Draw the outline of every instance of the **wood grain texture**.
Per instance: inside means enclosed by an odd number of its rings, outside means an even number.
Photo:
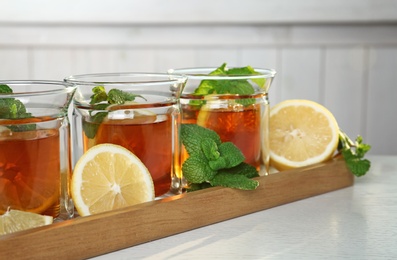
[[[266,176],[257,178],[260,184],[256,191],[243,191],[225,188],[213,188],[181,195],[101,214],[85,217],[81,217],[55,224],[0,237],[0,259],[43,259],[47,258],[68,259],[82,259],[99,255],[183,232],[226,220],[328,192],[353,185],[354,179],[342,160],[335,160],[320,165],[281,172]]]

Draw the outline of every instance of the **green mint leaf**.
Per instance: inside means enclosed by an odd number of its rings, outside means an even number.
[[[365,175],[369,170],[371,165],[370,161],[366,159],[357,159],[353,162],[354,161],[348,161],[348,168],[358,177]]]
[[[258,187],[259,183],[258,181],[250,179],[243,175],[235,174],[230,174],[223,172],[222,173],[218,173],[209,183],[213,186],[219,186],[233,188],[244,190],[254,190]]]
[[[231,94],[248,95],[253,94],[255,93],[254,89],[250,83],[249,83],[245,80],[216,80],[218,81],[214,81],[213,85],[215,90],[217,94]]]
[[[85,134],[88,138],[93,139],[98,131],[99,127],[102,122],[106,117],[108,115],[108,111],[106,111],[106,110],[109,105],[110,104],[103,103],[94,105],[94,111],[90,111],[90,122],[84,121],[83,122],[82,126]],[[104,110],[99,112],[98,111],[98,110]]]
[[[5,119],[18,119],[33,118],[32,114],[27,112],[25,105],[21,101],[14,98],[0,98],[0,118]],[[26,124],[11,125],[7,127],[14,132],[31,131],[36,129],[36,124],[28,123]],[[8,85],[0,84],[0,93],[6,94],[14,92]]]
[[[363,143],[363,138],[360,136],[359,135],[356,139],[356,153],[359,158],[363,158],[368,151],[370,150],[371,146]]]
[[[194,94],[197,95],[205,95],[214,94],[215,90],[214,86],[212,85],[216,84],[211,81],[213,80],[204,80],[200,83],[199,87],[195,89]],[[200,105],[201,104],[200,101],[197,101],[193,100],[192,102],[194,101],[199,104],[196,105]]]
[[[255,93],[255,91],[251,84],[248,81],[244,80],[229,80],[225,81],[219,80],[213,85],[217,94],[231,94],[246,95],[250,95]],[[247,106],[255,103],[255,99],[239,99],[241,100],[236,100],[236,102],[245,106]]]
[[[91,98],[90,104],[94,104],[99,103],[105,101],[107,101],[108,97],[108,96],[104,87],[102,86],[97,86],[92,89],[93,95],[89,98]]]
[[[104,86],[99,85],[92,88],[93,95],[91,95],[90,104],[94,105],[94,110],[105,110],[111,104],[119,104],[117,105],[123,104],[128,101],[133,101],[136,97],[140,97],[144,99],[142,96],[122,91],[118,89],[111,89],[107,94]],[[83,122],[83,129],[85,133],[88,138],[94,138],[100,125],[105,117],[109,114],[106,110],[102,112],[97,112],[94,114],[90,113],[91,118],[91,122]],[[100,103],[106,101],[108,103]]]
[[[259,182],[249,179],[258,175],[256,168],[243,162],[245,158],[241,151],[231,142],[226,142],[222,143],[218,134],[212,130],[193,124],[181,124],[181,140],[189,154],[189,158],[183,163],[182,168],[183,174],[190,186],[189,191],[205,188],[212,186],[220,186],[243,189],[254,189],[258,186]]]
[[[100,103],[102,104],[98,104],[94,105],[94,108],[92,109],[97,110],[106,110],[109,105],[110,104],[104,103]]]
[[[235,174],[243,175],[248,178],[260,177],[259,176],[258,172],[255,167],[251,165],[244,162],[243,162],[238,165],[234,167],[227,169],[223,169],[218,171],[218,173],[222,173]]]
[[[9,118],[13,119],[30,118],[31,116],[31,114],[26,112],[26,109],[24,104],[19,100],[15,99],[12,99],[9,101],[13,103],[10,106],[10,111]]]
[[[127,101],[134,101],[136,97],[140,97],[144,99],[141,95],[137,95],[117,89],[111,89],[107,94],[104,86],[97,86],[92,89],[93,94],[91,97],[90,104],[96,104],[101,102],[106,101],[110,104],[123,104]]]
[[[206,182],[202,182],[204,183],[193,183],[189,184],[189,187],[187,188],[187,192],[191,192],[204,189],[208,188],[213,187],[210,183]]]
[[[219,136],[215,131],[193,124],[182,124],[181,127],[181,136],[182,142],[186,149],[189,155],[191,156],[197,153],[202,153],[201,146],[202,141],[207,138],[208,138],[214,141],[217,145],[221,145],[221,140]]]
[[[227,63],[223,63],[222,65],[213,71],[208,74],[210,75],[227,75]]]
[[[358,177],[365,175],[369,170],[371,165],[370,161],[364,158],[365,154],[370,150],[371,146],[367,144],[363,143],[363,140],[361,136],[358,136],[355,141],[352,141],[344,132],[340,131],[339,138],[338,151],[342,153],[347,166],[354,175]]]
[[[226,158],[222,157],[218,158],[217,160],[213,161],[209,161],[208,163],[211,169],[215,170],[216,171],[223,168],[227,168],[228,162]]]
[[[111,89],[108,93],[108,100],[109,104],[123,104],[127,101],[134,101],[136,97],[140,97],[144,99],[142,96],[122,91],[118,89]]]
[[[260,73],[255,71],[251,66],[246,66],[248,67],[236,68],[232,68],[227,71],[228,74],[231,75],[260,75]],[[265,84],[266,80],[267,79],[261,78],[256,78],[258,79],[253,79],[251,80],[259,86],[259,87],[263,88]]]
[[[245,158],[241,151],[231,142],[225,142],[220,145],[219,146],[219,150],[221,157],[221,158],[225,158],[227,165],[223,168],[231,168],[236,166],[241,163],[245,160]]]
[[[258,171],[257,171],[255,167],[249,164],[243,162],[237,166],[232,168],[220,170],[219,169],[218,174],[241,175],[245,176],[246,178],[250,178],[259,177]],[[190,184],[187,190],[189,192],[195,191],[208,188],[213,187],[210,183],[206,182],[202,182],[204,183],[194,183]],[[217,184],[215,179],[214,187],[218,185],[216,185]],[[256,183],[252,183],[254,184],[252,188],[254,188]],[[243,181],[246,182],[245,178]],[[235,187],[229,187],[232,188],[237,188]],[[238,177],[236,178],[240,178],[242,177]]]
[[[205,158],[197,156],[191,156],[183,163],[182,168],[183,174],[186,179],[191,183],[198,183],[207,182],[212,179],[216,175],[216,171],[212,170],[206,162]]]
[[[218,84],[218,80],[205,80],[201,81],[199,86],[195,89],[194,94],[199,95],[205,95],[214,94],[217,88],[216,85]],[[226,72],[226,63],[225,63],[220,66],[220,67],[209,73],[209,75],[215,76],[216,75],[227,75]]]
[[[26,112],[26,109],[24,104],[19,100],[12,98],[3,98],[1,99],[0,100],[0,118],[9,119],[15,119],[28,118],[32,117],[31,114]]]
[[[108,114],[108,112],[98,112],[96,113],[90,117],[91,121],[89,122],[83,121],[82,127],[85,134],[88,138],[93,139],[95,136],[97,132],[99,127],[103,120]]]
[[[365,175],[366,173],[370,168],[371,164],[369,160],[365,159],[363,159],[355,154],[350,150],[344,150],[343,149],[342,154],[345,160],[346,164],[349,169],[355,176],[359,177]]]
[[[36,130],[36,124],[20,124],[18,125],[9,125],[8,127],[11,131],[15,132],[19,132],[30,131]]]
[[[218,146],[214,140],[209,138],[205,138],[200,142],[201,148],[205,156],[209,161],[213,161],[218,159],[220,156],[220,154],[218,150]]]
[[[246,95],[250,95],[255,93],[253,86],[246,80],[237,79],[235,80],[203,80],[198,87],[194,92],[197,95],[222,94],[231,94]],[[226,62],[219,67],[210,73],[208,75],[259,75],[260,73],[256,72],[253,68],[249,66],[240,68],[236,68],[226,69]],[[255,99],[248,99],[243,101],[239,100],[238,102],[245,106],[255,103]],[[259,85],[261,87],[263,87],[265,83],[264,79],[253,79],[252,81]]]
[[[12,89],[7,85],[3,84],[0,84],[0,93],[2,94],[13,93]]]

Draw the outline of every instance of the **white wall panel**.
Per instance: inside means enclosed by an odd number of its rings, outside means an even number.
[[[29,52],[28,48],[0,48],[0,79],[4,80],[17,79],[31,79],[31,75],[29,72],[30,65],[29,62],[30,61],[29,56]]]
[[[272,105],[286,99],[309,99],[322,103],[334,113],[343,129],[353,137],[360,133],[373,147],[372,153],[397,154],[397,147],[395,135],[397,131],[396,121],[397,101],[396,85],[397,79],[397,23],[354,23],[342,22],[322,24],[317,22],[322,19],[317,18],[308,23],[270,23],[263,21],[256,23],[244,23],[232,22],[224,17],[226,23],[181,23],[156,23],[154,18],[148,23],[135,22],[131,20],[120,23],[115,20],[106,22],[94,19],[90,22],[54,23],[47,22],[34,15],[25,18],[20,17],[20,22],[5,21],[5,16],[0,16],[0,79],[60,79],[71,74],[130,71],[143,72],[165,72],[170,68],[200,66],[218,66],[225,61],[232,66],[243,66],[248,65],[274,68],[277,72],[276,78],[270,90],[270,101]],[[309,5],[316,1],[300,0]],[[28,23],[28,19],[36,19],[32,25]]]
[[[306,25],[289,24],[285,25],[264,25],[260,24],[244,25],[235,24],[221,25],[217,24],[200,26],[194,25],[140,25],[128,25],[112,26],[99,23],[95,25],[86,25],[76,26],[51,24],[31,25],[13,25],[0,23],[0,45],[12,47],[36,46],[89,47],[132,47],[139,48],[160,47],[193,47],[198,48],[207,47],[211,48],[215,46],[267,47],[284,46],[290,45],[307,47],[308,46],[336,46],[345,45],[380,44],[385,45],[397,43],[397,26],[390,24],[379,25],[375,24],[363,25],[348,24],[342,25]]]
[[[234,48],[227,46],[223,46],[225,47],[203,48],[198,49],[196,54],[197,56],[196,60],[197,60],[196,66],[203,67],[218,67],[222,64],[226,62],[228,66],[235,66],[239,64],[239,48]]]
[[[116,61],[114,65],[114,71],[121,72],[151,72],[156,70],[157,63],[156,58],[155,51],[150,49],[142,48],[118,48],[116,52]]]
[[[86,47],[74,48],[70,47],[71,51],[71,56],[72,64],[71,73],[65,76],[69,76],[73,74],[82,74],[91,72],[90,68],[89,67],[88,48]]]
[[[321,94],[322,83],[321,78],[323,72],[321,64],[322,50],[318,47],[313,47],[309,48],[283,48],[281,52],[281,69],[282,73],[280,78],[279,85],[282,100],[289,99],[307,99],[319,102],[322,102],[320,94]]]
[[[278,52],[277,48],[250,47],[246,47],[241,49],[240,60],[240,64],[237,64],[243,66],[249,65],[253,67],[264,68],[268,68],[277,69],[279,65],[277,59]]]
[[[366,104],[364,98],[366,95],[366,90],[367,82],[364,80],[367,73],[367,55],[364,47],[349,47],[345,48],[332,48],[326,49],[324,79],[322,85],[324,89],[324,105],[333,113],[337,120],[340,128],[350,136],[354,137],[359,133],[365,137],[366,133],[363,127],[363,120],[365,116],[365,109]]]
[[[115,49],[111,49],[106,47],[107,48],[91,48],[87,50],[87,58],[89,73],[95,73],[114,72],[114,68],[116,67],[117,61],[116,53]]]
[[[367,130],[368,142],[373,145],[373,154],[397,154],[397,140],[396,136],[397,130],[397,47],[391,48],[371,48],[369,57],[370,59],[370,65],[368,77],[368,92],[366,96],[366,104],[365,111],[366,115],[365,126]]]
[[[248,47],[246,48],[242,48],[240,62],[239,66],[245,66],[249,65],[253,67],[275,69],[277,73],[269,91],[269,99],[271,106],[281,101],[281,91],[279,83],[280,71],[279,51],[277,48],[264,48]]]
[[[397,17],[397,3],[393,0],[324,0],[320,1],[306,0],[246,0],[242,4],[241,0],[199,0],[167,0],[115,0],[109,1],[87,0],[34,0],[2,0],[2,6],[0,10],[0,22],[29,23],[51,22],[56,23],[68,23],[75,24],[100,22],[112,24],[135,24],[172,23],[176,24],[193,23],[203,24],[216,23],[311,23],[372,22],[386,22],[395,21]],[[44,9],[47,14],[42,16]]]
[[[196,63],[196,54],[194,49],[190,48],[186,49],[186,48],[175,47],[173,48],[157,48],[154,50],[155,54],[155,63],[154,70],[155,72],[166,73],[170,69],[183,68],[190,67],[194,67]]]
[[[32,64],[29,68],[32,74],[32,79],[47,80],[63,80],[64,77],[72,73],[72,64],[71,53],[70,49],[56,49],[36,48],[31,49]]]

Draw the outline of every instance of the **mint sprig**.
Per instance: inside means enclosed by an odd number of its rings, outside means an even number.
[[[27,112],[25,105],[19,100],[14,98],[0,98],[0,119],[18,119],[33,118],[32,114]],[[19,124],[17,125],[12,125],[6,126],[14,132],[18,132],[34,130],[36,129],[36,124]],[[12,94],[13,91],[8,85],[2,84],[0,86],[0,94]]]
[[[363,139],[361,136],[357,136],[356,140],[354,141],[349,138],[346,133],[340,130],[339,134],[339,138],[338,151],[342,154],[348,168],[354,175],[359,177],[366,174],[370,168],[371,164],[369,160],[364,158],[365,154],[370,150],[371,146],[367,144],[363,143]]]
[[[0,93],[5,94],[9,93],[13,93],[13,91],[9,86],[4,84],[0,84]]]
[[[91,97],[90,104],[96,104],[101,102],[106,101],[110,104],[123,104],[128,101],[134,101],[136,97],[139,97],[144,99],[141,95],[137,95],[117,89],[111,89],[107,94],[105,88],[102,86],[97,86],[92,89],[93,94]]]
[[[245,158],[239,149],[232,142],[221,142],[219,135],[215,131],[193,124],[181,124],[181,139],[190,157],[183,163],[182,168],[183,174],[188,182],[190,187],[189,191],[215,186],[220,186],[245,190],[252,190],[257,188],[259,182],[250,178],[259,176],[256,168],[244,162]]]
[[[247,95],[251,95],[255,93],[255,90],[249,81],[244,79],[229,79],[221,80],[223,79],[211,80],[209,79],[201,81],[199,86],[195,89],[194,94],[197,95],[222,94],[230,94]],[[260,75],[260,73],[255,71],[251,66],[236,68],[232,68],[228,69],[226,63],[223,63],[222,65],[210,73],[208,74],[214,76],[219,76]],[[245,106],[255,103],[255,99],[246,99],[244,100],[238,100],[237,102]],[[265,78],[259,78],[257,79],[251,79],[260,87],[264,87],[265,83]]]
[[[94,138],[98,130],[99,126],[108,114],[107,107],[113,104],[121,105],[128,101],[134,101],[137,96],[146,100],[143,96],[134,94],[117,89],[112,89],[107,93],[104,86],[95,86],[92,90],[93,93],[90,97],[90,104],[94,106],[94,110],[98,110],[100,111],[90,112],[91,123],[83,122],[83,130],[86,136],[91,139]]]

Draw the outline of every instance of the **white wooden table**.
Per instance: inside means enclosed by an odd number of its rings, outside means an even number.
[[[397,156],[369,156],[372,163],[371,171],[364,177],[356,178],[354,186],[241,217],[169,237],[93,258],[99,260],[112,259],[397,259]]]

